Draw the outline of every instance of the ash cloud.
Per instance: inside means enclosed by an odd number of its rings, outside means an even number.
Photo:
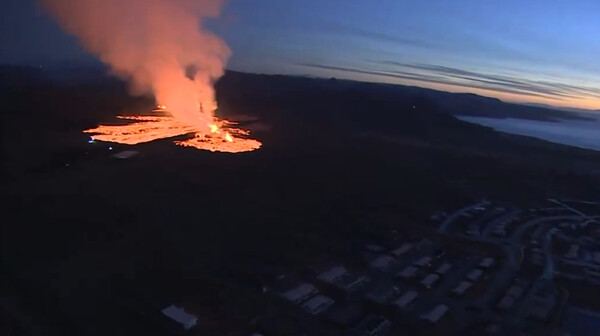
[[[39,0],[44,8],[58,21],[65,31],[78,37],[83,47],[111,67],[113,73],[130,82],[133,95],[153,94],[159,103],[167,106],[175,118],[187,124],[204,127],[211,122],[216,105],[213,82],[224,74],[224,67],[230,55],[230,50],[222,39],[202,27],[202,20],[219,16],[223,1],[217,0]],[[202,114],[198,109],[202,105]]]

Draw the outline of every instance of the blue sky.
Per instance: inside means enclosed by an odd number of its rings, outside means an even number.
[[[376,0],[229,0],[225,5],[222,18],[207,25],[225,39],[233,51],[228,68],[251,72],[295,74],[416,85],[451,91],[474,92],[507,100],[600,109],[600,0],[566,0],[459,0]],[[5,0],[2,5],[1,40],[3,46],[0,61],[14,63],[32,63],[40,59],[57,61],[89,59],[78,47],[74,38],[66,36],[47,17],[36,11],[34,0]]]

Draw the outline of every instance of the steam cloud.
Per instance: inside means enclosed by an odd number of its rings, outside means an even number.
[[[104,63],[108,64],[116,75],[130,81],[133,94],[140,94],[152,93],[160,104],[165,104],[176,119],[192,126],[206,127],[212,120],[216,104],[213,84],[223,73],[225,64],[231,53],[225,42],[212,33],[203,29],[201,25],[203,19],[217,17],[221,11],[222,0],[40,0],[42,4],[58,21],[67,32],[77,36],[88,51],[97,55]],[[202,107],[202,113],[199,112],[199,102]]]

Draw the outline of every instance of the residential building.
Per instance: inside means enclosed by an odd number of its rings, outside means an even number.
[[[421,283],[424,287],[429,288],[430,288],[436,283],[437,283],[440,278],[441,277],[437,274],[431,273],[426,276],[426,277],[422,279]]]
[[[412,263],[416,266],[421,267],[423,267],[429,265],[429,264],[432,260],[433,259],[429,256],[423,256]]]
[[[419,295],[416,291],[413,290],[409,290],[398,298],[393,303],[401,309],[405,310],[409,307],[411,303],[415,301]]]
[[[299,304],[312,296],[317,294],[318,292],[317,288],[313,285],[308,283],[302,283],[296,287],[289,290],[281,294],[281,297],[295,304]]]
[[[427,321],[431,323],[436,323],[441,319],[450,311],[449,307],[443,304],[438,305],[428,312],[420,316],[420,318]]]
[[[316,315],[328,309],[334,302],[334,300],[326,296],[322,295],[317,295],[302,304],[302,308],[310,314]]]
[[[447,273],[452,267],[453,266],[449,263],[444,263],[437,268],[435,272],[442,275]]]
[[[472,287],[472,283],[467,281],[461,281],[452,291],[453,294],[457,296],[460,296],[464,294],[466,290],[467,290]]]
[[[335,266],[321,273],[316,278],[327,283],[332,284],[339,280],[345,275],[349,272],[347,270],[345,267],[341,266]]]
[[[483,275],[483,271],[478,269],[473,269],[467,276],[467,278],[472,281],[476,281],[477,280]]]
[[[197,324],[197,317],[194,315],[188,313],[182,308],[174,305],[170,305],[162,310],[162,314],[163,314],[182,326],[185,330],[189,330]]]

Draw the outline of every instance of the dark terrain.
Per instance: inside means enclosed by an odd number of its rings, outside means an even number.
[[[221,117],[241,120],[264,145],[259,151],[239,154],[212,153],[174,146],[169,139],[133,146],[141,154],[125,161],[113,159],[106,143],[89,144],[81,130],[111,121],[120,113],[145,113],[155,105],[151,98],[130,98],[125,84],[112,78],[70,85],[45,79],[37,69],[2,69],[1,105],[2,125],[2,213],[1,310],[11,334],[81,335],[164,334],[140,316],[139,301],[159,306],[165,302],[187,300],[196,302],[200,329],[211,335],[241,334],[252,319],[270,308],[258,295],[262,278],[283,267],[293,269],[332,251],[350,253],[355,242],[376,238],[392,225],[415,231],[432,212],[463,205],[475,199],[490,198],[526,207],[549,197],[596,199],[599,191],[600,153],[551,143],[527,137],[504,134],[456,119],[453,114],[471,114],[538,119],[572,118],[572,114],[538,107],[516,105],[474,95],[442,93],[419,88],[324,79],[227,73],[216,85]],[[116,144],[114,152],[130,147]]]

